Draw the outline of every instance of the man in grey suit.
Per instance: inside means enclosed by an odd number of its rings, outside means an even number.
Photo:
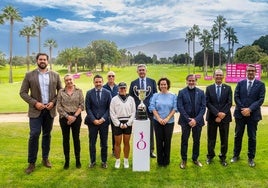
[[[229,125],[232,119],[231,115],[232,97],[232,90],[230,86],[226,84],[222,83],[224,77],[223,70],[217,69],[214,73],[215,84],[209,85],[206,89],[206,101],[207,109],[206,119],[208,123],[207,126],[207,140],[208,144],[207,146],[208,150],[207,159],[207,164],[210,164],[215,156],[215,151],[214,151],[216,143],[217,135],[217,131],[219,128],[220,138],[220,152],[219,156],[222,166],[227,166],[226,157],[228,146]]]
[[[136,85],[137,89],[147,89],[146,96],[147,96],[145,100],[143,101],[146,106],[147,113],[150,120],[150,157],[152,158],[156,158],[156,156],[154,153],[154,135],[153,118],[153,114],[149,112],[149,108],[148,110],[150,98],[154,95],[153,94],[157,92],[156,82],[153,79],[146,77],[147,70],[145,64],[139,64],[137,67],[137,72],[139,76],[140,77],[133,81],[132,81],[130,85],[129,94],[133,97],[137,108],[140,103],[140,101],[139,99],[134,92],[134,90],[133,90]],[[150,91],[149,89],[150,87]]]
[[[181,139],[181,153],[182,161],[180,165],[180,169],[185,169],[187,160],[188,140],[190,136],[192,130],[193,143],[192,158],[193,163],[197,166],[202,167],[202,163],[198,160],[200,148],[200,139],[201,135],[202,127],[205,123],[203,118],[206,108],[206,104],[204,91],[196,87],[197,80],[194,74],[189,74],[186,78],[187,87],[179,91],[177,103],[177,107],[180,114],[179,121],[179,125],[181,125],[182,134]]]
[[[48,70],[47,66],[49,58],[47,54],[43,53],[38,53],[36,57],[38,68],[26,74],[21,86],[20,93],[21,98],[29,104],[28,116],[29,116],[30,135],[28,145],[28,159],[29,167],[24,171],[28,174],[33,172],[35,168],[35,163],[37,159],[38,148],[39,144],[39,137],[42,130],[42,156],[43,160],[42,162],[45,167],[51,168],[51,164],[48,159],[50,150],[51,132],[53,124],[54,118],[56,115],[56,105],[57,95],[58,91],[62,88],[60,79],[59,75],[55,72]]]
[[[240,154],[242,147],[242,140],[245,128],[247,124],[248,144],[248,165],[251,167],[255,167],[255,163],[254,161],[256,150],[256,136],[258,121],[262,120],[261,109],[261,105],[263,104],[265,96],[265,84],[259,80],[255,79],[256,71],[256,66],[250,63],[247,67],[247,78],[239,82],[236,87],[234,95],[234,99],[236,104],[234,115],[236,124],[235,131],[234,148],[233,153],[233,157],[231,160],[232,163],[237,162],[240,158]]]

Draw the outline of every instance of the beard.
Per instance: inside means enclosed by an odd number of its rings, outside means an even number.
[[[46,69],[47,68],[47,64],[45,63],[39,63],[38,66],[40,69]]]

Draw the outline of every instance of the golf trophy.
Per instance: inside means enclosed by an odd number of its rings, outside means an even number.
[[[137,120],[147,120],[148,118],[146,107],[146,106],[143,101],[150,95],[151,91],[151,87],[149,86],[148,85],[147,90],[145,89],[137,89],[137,86],[134,86],[133,89],[133,91],[136,97],[138,97],[141,102],[140,103],[137,108],[136,117]],[[146,94],[147,92],[147,96]]]

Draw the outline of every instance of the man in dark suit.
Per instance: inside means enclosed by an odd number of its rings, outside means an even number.
[[[36,57],[38,68],[26,74],[21,86],[20,93],[21,98],[29,104],[29,108],[28,113],[29,119],[30,135],[28,145],[28,159],[29,167],[24,171],[28,174],[33,172],[35,168],[35,163],[37,159],[39,137],[42,129],[42,151],[43,165],[46,167],[51,168],[51,164],[48,159],[49,155],[51,138],[51,132],[53,124],[54,118],[56,115],[56,108],[57,95],[58,91],[62,88],[60,79],[59,75],[55,72],[48,70],[47,66],[49,58],[47,54],[43,53],[38,53]]]
[[[200,167],[202,167],[201,161],[198,161],[200,146],[200,140],[202,128],[204,124],[204,118],[203,118],[206,108],[206,104],[204,91],[198,88],[196,88],[196,84],[197,80],[194,74],[189,74],[186,78],[187,87],[178,92],[177,108],[180,113],[179,122],[178,122],[181,127],[182,132],[181,141],[181,153],[182,161],[180,165],[180,169],[185,169],[187,160],[188,140],[192,129],[193,144],[193,148],[192,159],[194,164]]]
[[[234,95],[234,99],[236,104],[234,115],[236,124],[235,131],[234,148],[233,153],[233,157],[230,162],[237,162],[239,159],[242,146],[242,140],[245,128],[247,124],[248,144],[248,163],[250,167],[255,167],[255,164],[254,160],[256,151],[256,136],[258,121],[262,120],[261,109],[261,105],[263,104],[265,96],[265,84],[259,80],[255,79],[256,71],[256,66],[250,63],[247,67],[247,79],[241,81],[237,84]]]
[[[232,119],[231,115],[232,97],[232,92],[231,87],[227,85],[222,83],[224,75],[222,70],[219,69],[214,72],[215,85],[214,83],[206,88],[206,105],[208,110],[206,115],[206,119],[208,123],[207,126],[207,140],[208,144],[207,147],[208,151],[207,158],[207,164],[210,164],[215,156],[215,150],[214,152],[217,136],[217,129],[219,128],[220,137],[221,145],[221,152],[219,156],[222,166],[227,166],[226,157],[228,146],[229,125]]]
[[[111,98],[111,94],[108,90],[103,88],[103,79],[101,75],[96,75],[93,80],[95,87],[87,92],[85,102],[85,104],[87,115],[85,119],[85,124],[88,125],[89,135],[89,139],[90,159],[91,161],[89,167],[92,168],[96,165],[96,144],[98,132],[100,136],[101,154],[101,158],[102,162],[101,164],[102,168],[107,168],[107,164],[108,136],[108,131],[110,122],[109,115],[109,109]]]
[[[149,112],[148,108],[150,99],[153,95],[153,94],[157,92],[156,82],[153,79],[146,77],[146,71],[147,73],[146,65],[142,64],[141,64],[137,66],[137,72],[139,76],[139,78],[131,82],[129,92],[129,94],[134,98],[135,102],[137,108],[140,103],[140,101],[139,99],[134,92],[134,88],[136,85],[137,89],[144,89],[148,90],[146,93],[147,98],[143,101],[146,106],[147,113],[150,120],[150,157],[152,158],[156,158],[156,156],[154,153],[154,137],[153,118],[153,114]]]

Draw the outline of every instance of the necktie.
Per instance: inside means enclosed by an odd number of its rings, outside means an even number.
[[[247,93],[249,96],[251,88],[252,84],[252,81],[249,81],[248,84],[248,88],[247,89],[248,93]]]
[[[100,97],[100,90],[97,90],[97,102],[99,103],[101,98]]]
[[[220,87],[222,87],[218,85],[217,88],[216,92],[218,101],[220,100]]]
[[[141,89],[144,89],[144,79],[142,77],[141,82]]]

